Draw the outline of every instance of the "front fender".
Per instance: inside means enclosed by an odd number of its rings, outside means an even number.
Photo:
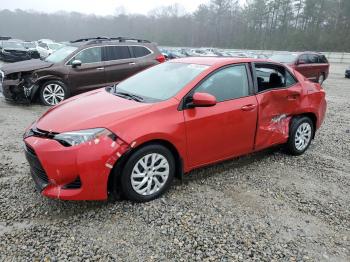
[[[46,76],[39,77],[35,80],[32,89],[30,97],[32,101],[33,100],[35,96],[40,89],[43,84],[47,81],[55,80],[63,82],[66,86],[67,85],[66,81],[65,81],[60,77],[53,75],[44,75]]]
[[[185,136],[172,136],[166,133],[157,132],[155,133],[150,133],[128,142],[132,150],[136,150],[144,145],[148,143],[155,142],[159,142],[169,144],[176,150],[179,156],[183,161],[183,166],[185,173],[189,170],[186,151],[186,141]]]

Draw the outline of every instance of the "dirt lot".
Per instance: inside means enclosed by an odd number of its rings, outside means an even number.
[[[201,260],[238,261],[257,260],[308,261],[350,261],[350,79],[344,79],[345,65],[333,64],[330,77],[325,84],[329,107],[326,121],[307,153],[299,157],[286,156],[280,149],[269,150],[196,171],[187,176],[183,184],[176,182],[170,191],[161,199],[145,204],[133,204],[127,201],[105,202],[65,202],[47,199],[35,192],[23,153],[21,137],[24,129],[48,108],[39,105],[25,106],[7,104],[0,98],[0,261],[53,260],[63,260],[78,261],[82,260],[157,261],[171,260],[176,261]]]

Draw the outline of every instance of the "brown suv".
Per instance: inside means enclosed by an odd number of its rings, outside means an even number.
[[[115,84],[136,73],[146,68],[165,61],[164,57],[157,48],[156,44],[145,40],[133,39],[120,37],[116,38],[102,38],[89,38],[76,40],[58,50],[44,60],[32,60],[4,65],[0,71],[0,89],[7,100],[18,101],[32,101],[39,96],[41,100],[45,105],[55,105],[72,95],[106,86]]]
[[[277,53],[271,56],[270,59],[279,62],[287,64],[294,69],[299,72],[311,81],[320,83],[321,84],[327,79],[329,72],[329,63],[326,57],[322,54],[314,52],[308,52],[296,53],[286,52],[284,53]]]

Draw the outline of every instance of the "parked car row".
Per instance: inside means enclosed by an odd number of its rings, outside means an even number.
[[[254,58],[269,59],[278,62],[286,64],[293,68],[310,80],[321,84],[327,79],[329,72],[329,64],[326,57],[320,53],[312,52],[281,52],[276,53],[271,56],[268,56],[260,53],[248,51],[244,52],[240,51],[225,50],[212,48],[200,48],[196,49],[182,48],[161,48],[161,51],[167,59],[172,59],[176,58],[196,56],[213,57],[224,57],[247,58]]]
[[[73,95],[95,89],[101,87],[115,84],[144,69],[154,65],[165,61],[164,56],[160,52],[155,44],[145,40],[125,38],[89,38],[73,41],[54,52],[46,58],[42,60],[38,59],[3,65],[0,71],[0,83],[2,84],[3,94],[7,100],[22,102],[29,102],[39,98],[43,104],[52,106]]]
[[[146,40],[125,38],[106,38],[98,37],[92,38],[80,39],[72,42],[56,43],[48,39],[42,39],[35,42],[27,42],[11,39],[2,41],[2,48],[8,59],[22,57],[24,61],[33,58],[42,58],[3,66],[0,70],[0,82],[4,96],[8,100],[24,102],[29,102],[40,99],[43,104],[52,106],[71,96],[107,85],[113,85],[146,68],[169,59],[189,57],[222,57],[245,58],[258,58],[265,59],[269,57],[258,53],[227,50],[212,48],[158,48],[155,44]],[[290,52],[274,53],[269,59],[278,62],[286,64],[300,73],[310,80],[321,84],[327,79],[329,71],[329,63],[324,55],[313,52],[294,53]],[[9,46],[12,46],[12,52],[10,52]]]
[[[265,55],[260,53],[248,52],[228,50],[213,48],[173,48],[161,47],[160,49],[163,55],[168,59],[172,59],[186,57],[222,57],[226,57],[247,58],[269,58]]]
[[[58,43],[48,39],[43,39],[36,41],[25,41],[17,39],[13,39],[8,37],[2,37],[0,40],[0,60],[6,62],[15,62],[41,58],[44,59],[55,51],[59,49],[65,45]]]
[[[13,39],[9,39],[11,40],[6,40],[0,41],[0,60],[6,62],[14,62],[28,60],[33,59],[41,57],[40,56],[37,50],[29,48],[29,45],[25,47],[25,42],[19,40]]]

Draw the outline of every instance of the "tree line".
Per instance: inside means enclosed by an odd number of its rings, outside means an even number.
[[[350,0],[248,0],[242,7],[237,0],[212,0],[208,3],[200,5],[194,13],[187,13],[182,7],[177,4],[152,10],[148,15],[126,14],[124,10],[116,10],[115,15],[105,16],[87,15],[75,12],[59,12],[51,14],[20,10],[0,10],[0,36],[4,35],[27,40],[34,40],[42,38],[48,38],[60,41],[72,40],[83,37],[102,36],[124,36],[148,39],[167,46],[214,47],[244,49],[299,50],[332,51],[350,51]]]

